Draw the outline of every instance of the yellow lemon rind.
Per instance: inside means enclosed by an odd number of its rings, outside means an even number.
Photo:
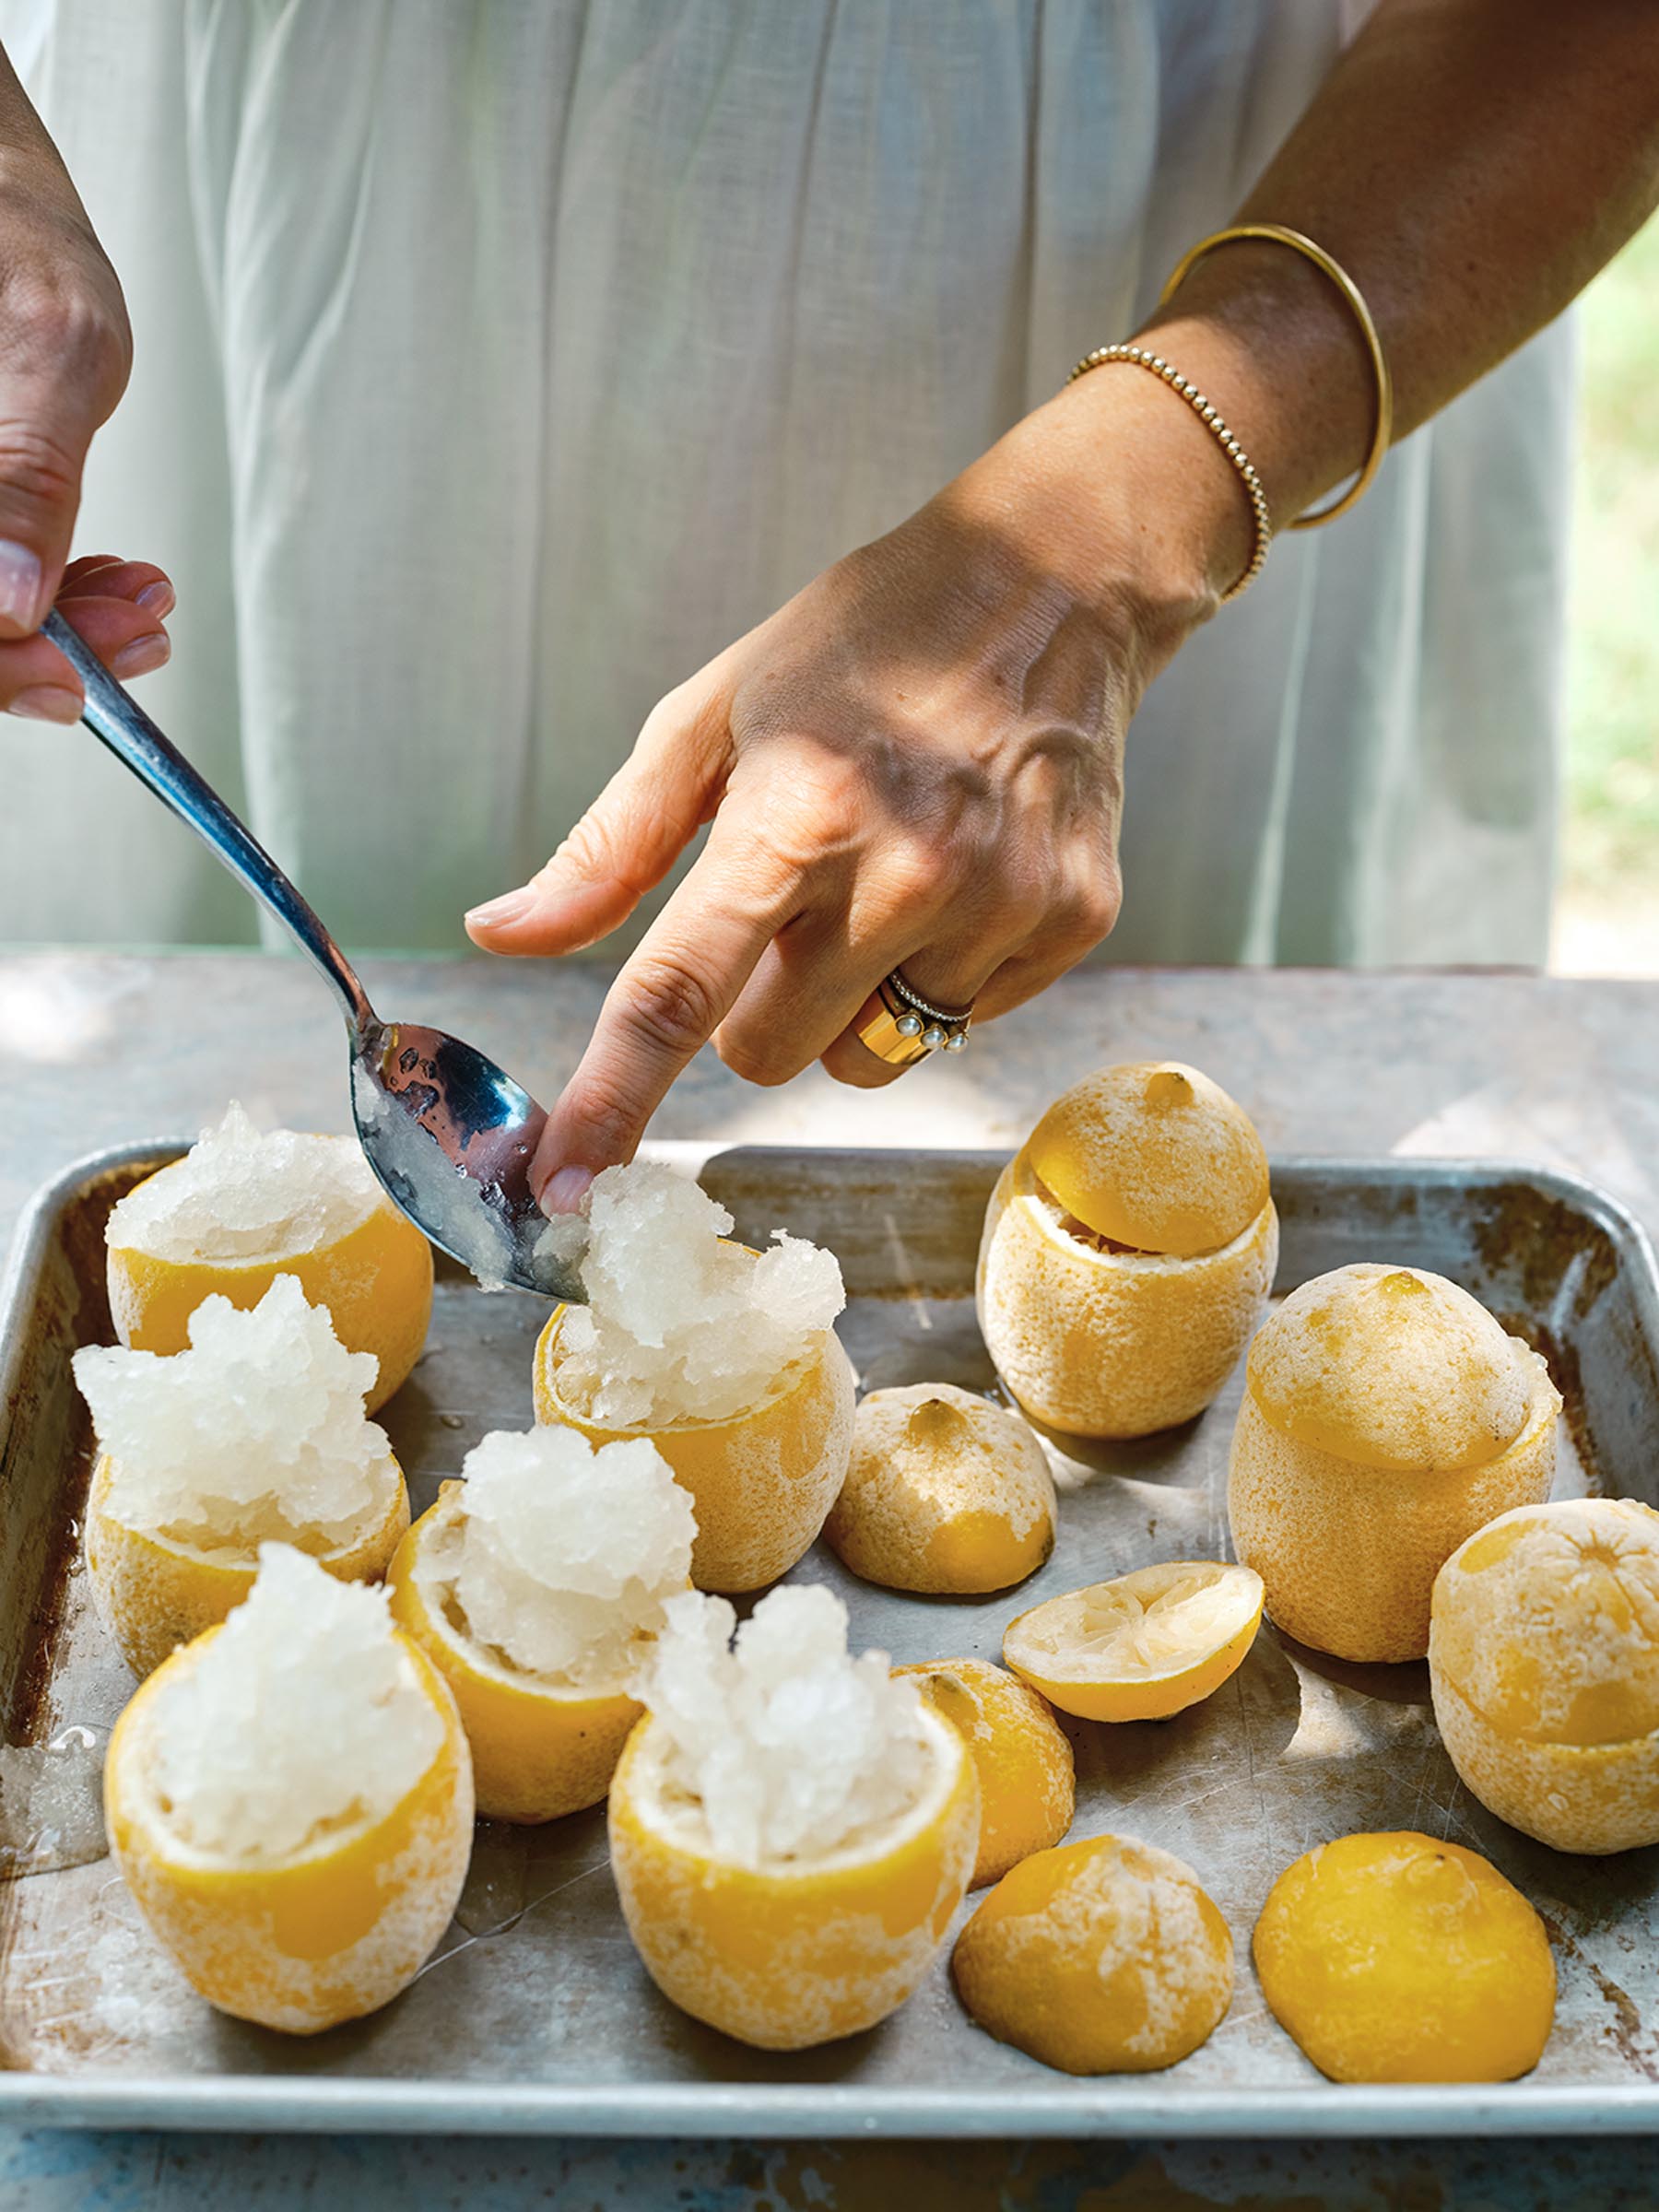
[[[1431,1592],[1440,1567],[1466,1538],[1506,1510],[1547,1500],[1554,1479],[1559,1396],[1539,1361],[1526,1419],[1515,1440],[1492,1460],[1473,1469],[1404,1476],[1364,1468],[1288,1437],[1269,1421],[1247,1386],[1239,1412],[1230,1455],[1228,1510],[1235,1550],[1264,1579],[1268,1616],[1279,1630],[1311,1647],[1355,1663],[1400,1663],[1424,1658],[1429,1647]]]
[[[447,1686],[424,1654],[402,1639],[424,1689],[444,1720],[444,1737],[429,1767],[395,1807],[379,1820],[361,1822],[275,1865],[226,1865],[191,1849],[171,1834],[153,1804],[144,1769],[144,1736],[155,1702],[176,1668],[191,1665],[218,1631],[215,1628],[171,1658],[142,1685],[116,1724],[105,1758],[105,1806],[112,1853],[145,1921],[191,1985],[218,2010],[292,2034],[310,2035],[381,2008],[414,1979],[450,1923],[465,1880],[472,1845],[474,1808],[469,1758],[458,1714]]]
[[[1211,1403],[1231,1373],[1264,1311],[1277,1264],[1279,1225],[1271,1199],[1235,1239],[1214,1252],[1185,1259],[1147,1253],[1101,1253],[1062,1229],[1023,1153],[1005,1169],[987,1206],[976,1275],[976,1301],[982,1335],[1003,1380],[1026,1414],[1060,1434],[1125,1439],[1149,1434],[1193,1418]]]
[[[925,1701],[962,1734],[980,1784],[981,1818],[979,1842],[970,1888],[975,1890],[996,1881],[1023,1858],[1061,1842],[1072,1825],[1076,1807],[1075,1759],[1070,1743],[1045,1698],[1011,1671],[981,1660],[947,1659],[896,1666],[893,1675],[916,1680]]]
[[[1342,1836],[1302,1854],[1274,1883],[1255,1926],[1252,1949],[1267,2006],[1313,2065],[1334,2081],[1356,2083],[1474,2083],[1515,2079],[1537,2064],[1550,2033],[1556,1995],[1555,1968],[1544,1925],[1527,1900],[1478,1853],[1414,1831]]]
[[[337,1335],[347,1349],[373,1354],[379,1364],[375,1382],[365,1402],[371,1415],[391,1397],[412,1370],[427,1340],[433,1293],[433,1255],[425,1236],[385,1198],[344,1236],[314,1250],[229,1263],[163,1261],[133,1247],[110,1247],[106,1268],[111,1311],[119,1342],[130,1348],[169,1356],[187,1348],[189,1318],[207,1296],[223,1296],[241,1311],[256,1305],[279,1273],[296,1277],[308,1301],[329,1311]]]
[[[646,1971],[665,1996],[686,2013],[754,2047],[782,2051],[808,2048],[869,2029],[912,1995],[935,1957],[968,1886],[978,1841],[979,1803],[976,1771],[959,1733],[924,1705],[920,1719],[938,1757],[930,1784],[918,1805],[889,1836],[801,1864],[754,1870],[723,1862],[688,1841],[656,1802],[661,1743],[649,1715],[630,1735],[613,1782],[608,1811],[612,1864],[625,1920]]]
[[[108,1455],[100,1455],[94,1468],[85,1516],[83,1548],[88,1581],[99,1618],[135,1674],[147,1677],[178,1648],[223,1620],[250,1594],[257,1571],[256,1547],[221,1552],[128,1526],[106,1509],[112,1471]],[[337,1580],[371,1582],[382,1579],[410,1524],[407,1488],[394,1454],[387,1453],[394,1478],[383,1511],[353,1535],[324,1549],[291,1536]]]
[[[775,1583],[804,1556],[820,1531],[847,1473],[856,1387],[852,1365],[840,1341],[830,1330],[794,1377],[750,1407],[721,1422],[680,1421],[662,1427],[611,1427],[587,1419],[564,1404],[557,1387],[558,1341],[565,1309],[559,1306],[550,1317],[535,1348],[534,1404],[537,1422],[571,1426],[595,1445],[642,1436],[653,1443],[693,1501],[698,1526],[692,1559],[692,1583],[697,1589],[739,1594]]]
[[[464,1508],[464,1484],[446,1482],[438,1502],[410,1528],[390,1567],[391,1611],[395,1622],[443,1676],[455,1700],[471,1752],[478,1816],[520,1824],[541,1824],[603,1802],[627,1736],[644,1708],[620,1688],[591,1690],[545,1681],[503,1666],[432,1609],[416,1576],[420,1548]]]
[[[1161,2070],[1191,2055],[1212,2034],[1230,2006],[1234,1983],[1233,1946],[1226,1923],[1190,1866],[1169,1853],[1135,1839],[1108,1834],[1070,1842],[1023,1859],[985,1898],[959,1936],[952,1957],[952,1976],[966,2010],[982,2029],[1045,2065],[1079,2077]],[[1156,1891],[1144,1904],[1137,1888]]]

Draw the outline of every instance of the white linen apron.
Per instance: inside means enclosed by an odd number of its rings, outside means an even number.
[[[159,559],[180,584],[173,665],[140,687],[153,712],[247,817],[350,948],[459,947],[462,911],[532,873],[624,756],[652,702],[842,552],[893,525],[1058,384],[1083,350],[1129,330],[1185,245],[1226,218],[1309,100],[1360,9],[1330,0],[0,0],[0,29],[128,289],[138,360],[129,394],[94,448],[77,546]],[[1129,738],[1123,917],[1109,957],[1206,962],[1536,961],[1545,953],[1552,859],[1571,359],[1566,330],[1548,332],[1392,455],[1364,506],[1329,531],[1280,540],[1259,583],[1191,642],[1145,702]],[[250,903],[86,733],[10,723],[0,733],[0,938],[252,942]]]

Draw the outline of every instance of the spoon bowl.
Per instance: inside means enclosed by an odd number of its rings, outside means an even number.
[[[438,1030],[380,1020],[355,972],[311,906],[242,823],[151,721],[55,608],[41,627],[82,679],[86,724],[164,804],[199,835],[233,876],[288,929],[333,989],[344,1013],[350,1041],[351,1097],[355,1128],[369,1163],[392,1199],[435,1244],[468,1267],[486,1288],[515,1288],[566,1301],[586,1302],[577,1268],[582,1235],[580,1222],[547,1222],[530,1190],[529,1170],[547,1114],[524,1088],[479,1051]]]
[[[377,1021],[355,1042],[352,1056],[352,1103],[358,1135],[370,1164],[395,1204],[438,1245],[466,1265],[486,1288],[515,1288],[566,1300],[584,1297],[573,1265],[581,1226],[549,1223],[531,1191],[528,1172],[547,1114],[535,1100],[491,1059],[458,1039],[430,1028]]]

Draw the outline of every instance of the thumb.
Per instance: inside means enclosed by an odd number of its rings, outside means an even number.
[[[649,715],[630,756],[529,884],[467,912],[465,924],[473,941],[488,951],[514,955],[564,955],[593,944],[624,922],[645,893],[658,883],[717,805],[726,769],[724,697],[705,682],[707,673],[667,696]]]

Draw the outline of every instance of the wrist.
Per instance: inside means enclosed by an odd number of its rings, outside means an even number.
[[[1110,362],[1077,379],[1018,427],[1009,439],[1047,501],[1046,547],[1072,588],[1096,603],[1103,616],[1128,623],[1156,671],[1210,614],[1248,566],[1255,541],[1255,517],[1243,482],[1212,431],[1162,380],[1132,362]]]

